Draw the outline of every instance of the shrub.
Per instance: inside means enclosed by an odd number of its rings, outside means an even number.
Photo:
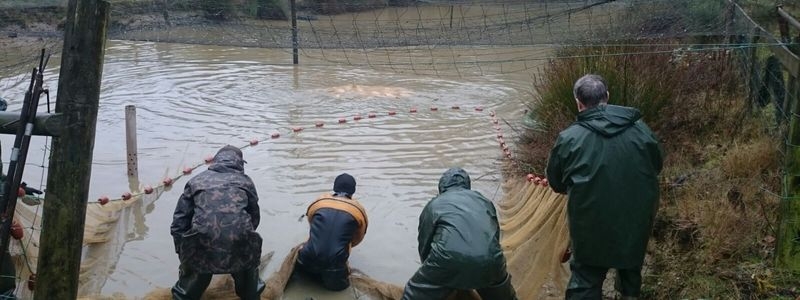
[[[212,20],[226,20],[233,17],[235,13],[233,0],[200,0],[200,6],[201,10],[205,12],[205,17]]]
[[[522,143],[528,145],[525,156],[528,160],[523,162],[529,172],[541,173],[546,160],[547,150],[559,132],[575,119],[577,108],[573,94],[574,81],[586,73],[600,74],[606,81],[610,95],[609,104],[635,107],[641,111],[645,121],[656,130],[664,126],[666,119],[659,113],[678,95],[674,87],[683,83],[687,75],[682,65],[673,61],[674,57],[667,47],[609,46],[611,47],[584,47],[568,48],[559,52],[558,56],[570,58],[555,59],[546,66],[541,75],[534,82],[535,95],[530,104],[531,109],[529,116],[537,126],[522,137]],[[627,53],[651,53],[636,55],[624,55]]]

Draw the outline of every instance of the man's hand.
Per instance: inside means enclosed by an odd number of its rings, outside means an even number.
[[[28,185],[24,182],[23,181],[20,185],[20,186],[25,192],[25,194],[30,195],[35,195],[33,194],[39,195],[43,193],[43,192],[37,189],[29,187],[26,186]]]

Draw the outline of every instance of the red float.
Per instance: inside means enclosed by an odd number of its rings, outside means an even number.
[[[299,132],[303,131],[304,128],[302,127],[293,127],[292,130],[294,132]]]
[[[18,190],[18,197],[24,197],[26,194],[25,189],[24,189],[21,187],[19,187]]]
[[[388,114],[389,116],[393,116],[397,114],[396,111],[389,111]]]
[[[259,144],[259,140],[257,139],[254,139],[250,140],[249,144],[252,146],[258,145]]]
[[[491,111],[489,115],[491,116],[489,117],[495,117],[495,112],[493,111]]]
[[[31,274],[28,279],[27,284],[28,289],[32,291],[34,291],[36,286],[36,281],[37,275],[35,274]]]
[[[452,108],[450,109],[456,110],[460,110],[460,106],[456,105],[454,105],[450,107]]]
[[[541,184],[542,178],[541,178],[537,176],[537,178],[536,176],[533,180],[533,183],[538,185]]]
[[[324,123],[319,121],[315,123],[315,127],[323,127],[324,125]]]
[[[24,236],[24,231],[22,227],[18,222],[14,221],[13,221],[10,228],[10,236],[17,240],[21,240]]]
[[[368,116],[368,118],[376,118],[377,115],[374,113],[369,113]]]
[[[493,125],[494,124],[499,124],[499,120],[494,118],[492,120]]]
[[[109,198],[110,197],[105,196],[101,196],[98,200],[98,201],[101,205],[105,205],[106,204],[110,201]]]
[[[214,157],[209,155],[210,156],[207,156],[204,160],[206,164],[208,164],[214,161],[213,160]]]
[[[357,121],[362,119],[362,116],[359,114],[357,114],[352,118]]]
[[[528,174],[526,175],[526,179],[528,182],[532,182],[534,180],[535,176],[536,175],[531,174]]]
[[[122,200],[130,200],[132,198],[132,194],[130,192],[126,192],[121,195]]]
[[[147,194],[152,194],[154,191],[153,187],[148,185],[144,187],[144,193]]]
[[[174,180],[170,177],[166,177],[168,178],[165,178],[162,182],[164,186],[171,186],[174,182]]]
[[[410,111],[410,113],[416,113],[417,112],[417,108],[411,108]]]
[[[545,178],[541,180],[541,184],[545,186],[549,186],[549,181]]]
[[[438,111],[438,108],[436,107],[431,107],[430,110],[433,111]]]
[[[183,172],[184,175],[187,175],[192,173],[193,169],[190,167],[185,167],[182,172]]]
[[[344,118],[340,118],[338,121],[338,123],[343,124],[341,123],[345,123],[348,121]]]
[[[475,111],[476,111],[480,112],[484,110],[485,109],[481,106],[477,106],[479,107],[475,107]]]
[[[280,137],[280,133],[274,132],[276,133],[272,133],[271,136],[272,139],[276,139]]]

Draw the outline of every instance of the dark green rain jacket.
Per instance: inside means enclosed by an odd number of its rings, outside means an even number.
[[[662,168],[662,151],[655,135],[641,120],[641,113],[635,108],[610,105],[601,105],[579,113],[576,122],[560,133],[550,154],[547,169],[547,178],[554,191],[568,194],[568,220],[574,258],[580,264],[593,266],[625,269],[642,266],[648,240],[658,205],[659,190],[658,175]]]
[[[489,286],[506,279],[505,260],[499,243],[500,233],[496,211],[492,202],[477,192],[470,190],[470,180],[468,175],[462,168],[452,168],[444,173],[439,182],[438,188],[440,194],[427,204],[420,215],[418,242],[422,266],[418,272],[431,281],[430,284],[459,289],[475,289]]]

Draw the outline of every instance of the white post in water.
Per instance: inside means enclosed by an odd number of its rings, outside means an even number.
[[[125,108],[126,139],[127,151],[127,173],[130,178],[138,178],[137,132],[136,117],[136,107],[133,105],[127,105]]]

